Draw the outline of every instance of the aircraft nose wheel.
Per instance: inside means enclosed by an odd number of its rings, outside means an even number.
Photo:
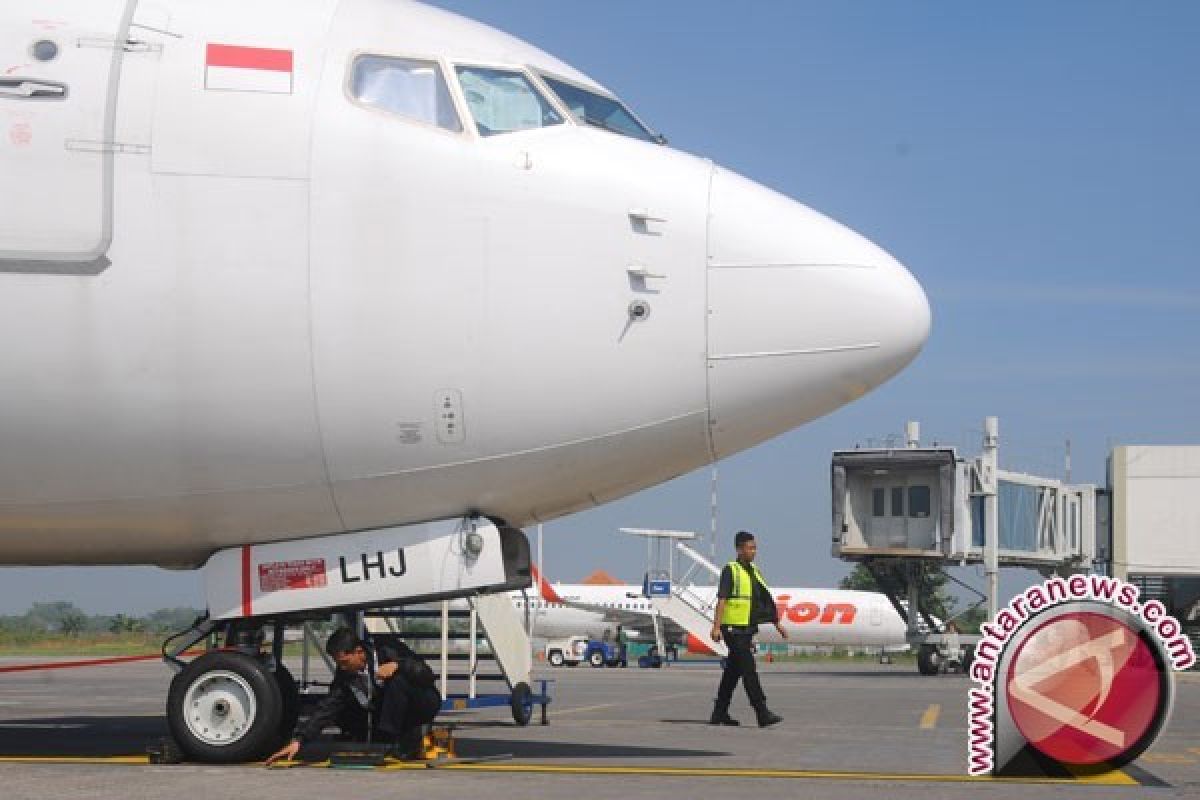
[[[185,721],[191,734],[199,740],[212,745],[220,745],[235,741],[252,727],[257,711],[257,705],[253,690],[240,675],[227,671],[214,671],[206,674],[189,686],[184,696],[184,707]]]
[[[183,751],[194,760],[212,763],[230,763],[257,759],[265,755],[276,743],[284,709],[278,682],[259,660],[241,653],[219,652],[205,654],[188,664],[172,681],[168,698],[167,715],[171,732]]]

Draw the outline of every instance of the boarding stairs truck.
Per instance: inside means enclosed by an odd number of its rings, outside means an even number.
[[[714,618],[714,607],[686,586],[676,584],[668,595],[649,598],[656,611],[655,627],[656,637],[661,640],[661,629],[660,618],[669,619],[687,632],[690,642],[701,642],[717,656],[723,658],[727,656],[728,652],[725,643],[712,641],[711,634]],[[660,643],[660,652],[665,652]]]
[[[663,621],[667,619],[686,633],[689,644],[700,644],[722,659],[727,656],[728,650],[724,642],[714,642],[711,637],[715,611],[715,599],[709,600],[693,590],[692,576],[698,569],[710,572],[715,579],[721,571],[686,543],[695,534],[681,531],[655,531],[640,529],[622,529],[628,533],[646,537],[648,542],[647,571],[643,585],[643,593],[650,601],[654,609],[654,632],[659,653],[668,653],[664,643]],[[674,549],[694,562],[678,582],[674,580],[675,560],[671,552],[664,558],[661,552],[661,544],[674,541]]]

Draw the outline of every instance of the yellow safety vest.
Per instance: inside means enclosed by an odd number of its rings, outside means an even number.
[[[749,626],[753,601],[753,580],[756,580],[766,588],[766,584],[756,566],[752,562],[748,569],[735,559],[727,565],[731,570],[732,582],[732,594],[726,600],[720,624],[734,626]]]

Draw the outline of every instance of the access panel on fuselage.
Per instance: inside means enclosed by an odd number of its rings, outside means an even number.
[[[6,2],[0,5],[0,175],[4,178],[0,197],[0,272],[94,273],[102,269],[111,237],[113,126],[119,73],[134,0],[43,0],[39,2]]]

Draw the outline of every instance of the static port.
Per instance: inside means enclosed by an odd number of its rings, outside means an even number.
[[[643,300],[635,300],[630,303],[628,310],[629,317],[633,321],[638,321],[646,319],[650,315],[651,309],[649,304]]]

